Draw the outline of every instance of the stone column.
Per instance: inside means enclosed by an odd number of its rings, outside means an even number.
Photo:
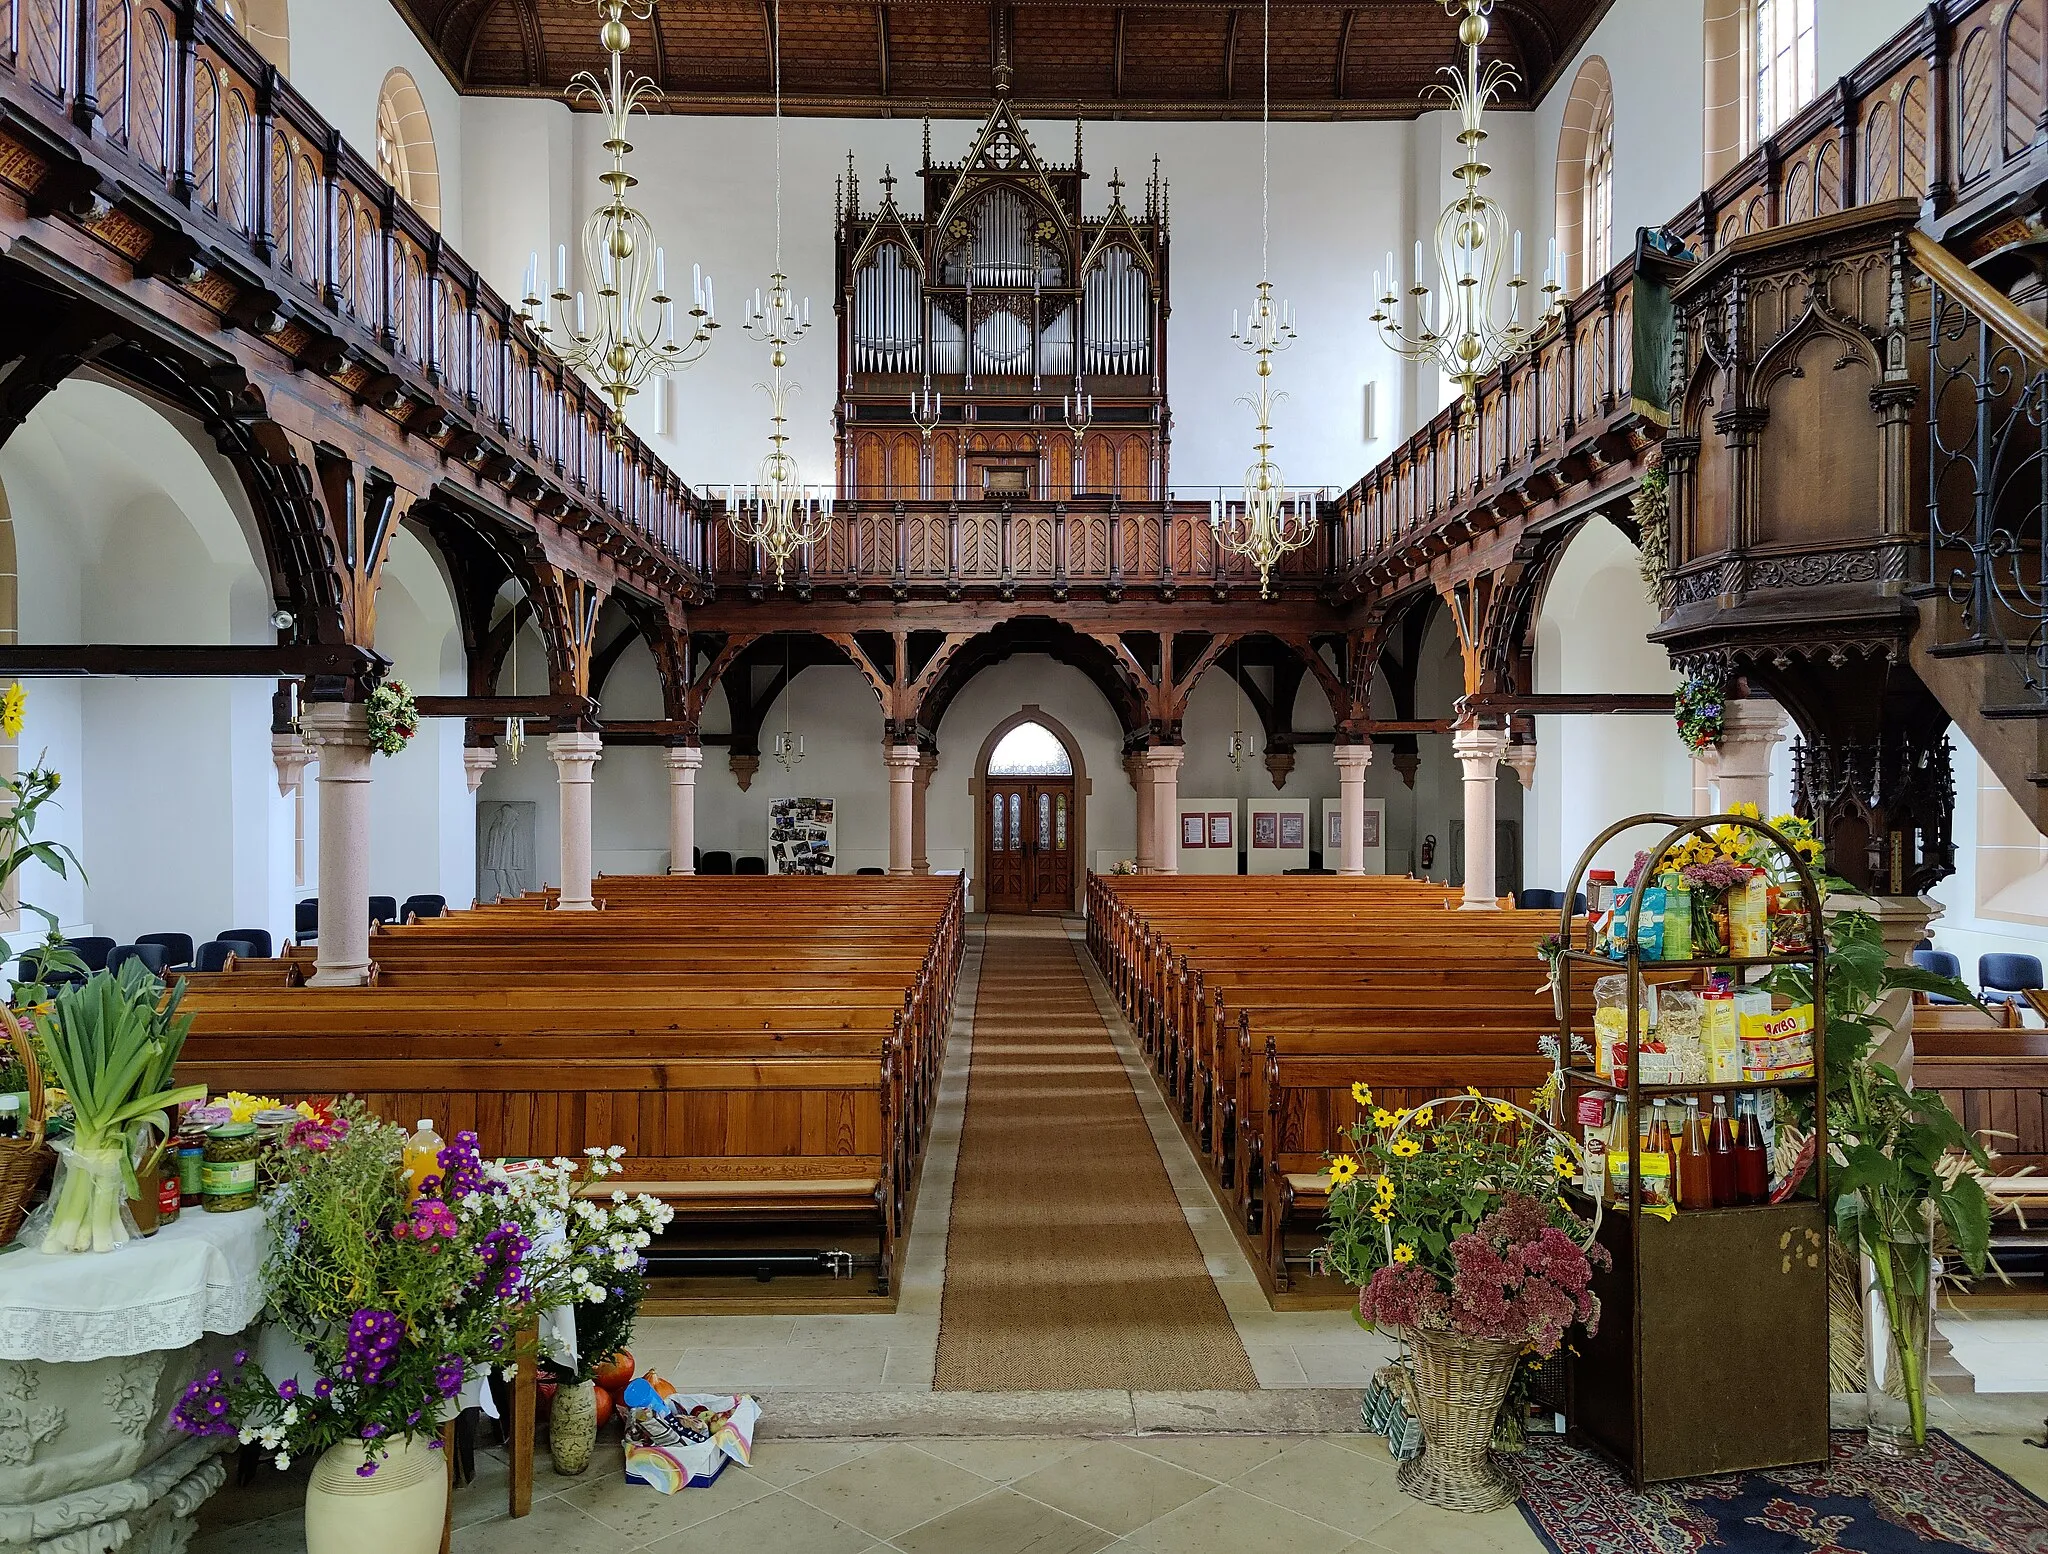
[[[1465,874],[1463,910],[1494,910],[1498,907],[1496,853],[1497,770],[1506,752],[1509,735],[1503,728],[1464,727],[1453,732],[1453,750],[1464,772],[1464,838]]]
[[[372,751],[367,734],[367,708],[361,703],[317,702],[306,705],[302,719],[307,743],[315,749],[318,766],[319,927],[315,972],[308,984],[316,986],[355,986],[367,983],[370,963],[368,914]]]
[[[587,731],[552,734],[546,743],[558,770],[561,874],[558,909],[572,911],[595,910],[592,895],[592,808],[591,791],[594,766],[602,754],[601,736]]]
[[[1364,826],[1366,773],[1371,763],[1373,751],[1370,742],[1334,746],[1333,752],[1340,786],[1339,809],[1339,873],[1348,876],[1362,876],[1365,872]]]
[[[668,872],[673,875],[693,875],[696,871],[694,859],[695,805],[697,775],[703,763],[703,749],[693,746],[673,746],[666,751],[666,759],[670,776],[670,802],[669,833],[671,860]]]
[[[1137,871],[1142,874],[1157,872],[1157,864],[1155,848],[1156,836],[1153,819],[1154,788],[1146,761],[1146,750],[1130,752],[1125,759],[1125,769],[1134,788],[1136,799],[1136,830],[1134,856]]]
[[[497,765],[498,755],[495,743],[484,746],[465,746],[462,753],[467,789],[472,795],[479,791],[481,783],[487,773]]]
[[[1710,750],[1707,754],[1693,756],[1690,763],[1692,800],[1690,812],[1697,817],[1715,814],[1714,788],[1716,761]]]
[[[916,803],[916,778],[923,753],[914,745],[894,745],[886,747],[884,755],[890,785],[889,874],[910,876],[914,871],[914,839]]]
[[[920,758],[914,785],[915,802],[913,824],[912,867],[915,874],[922,876],[930,874],[927,833],[928,792],[938,759],[935,753],[923,752]]]
[[[1719,811],[1728,813],[1737,802],[1753,803],[1762,817],[1769,819],[1771,749],[1784,740],[1786,716],[1782,707],[1773,699],[1752,697],[1726,702],[1724,710],[1724,727],[1715,761]]]
[[[1178,873],[1178,773],[1187,755],[1184,746],[1159,744],[1149,747],[1141,756],[1144,779],[1140,791],[1150,788],[1151,870],[1147,870],[1141,858],[1140,872]],[[1141,826],[1146,817],[1141,812]]]

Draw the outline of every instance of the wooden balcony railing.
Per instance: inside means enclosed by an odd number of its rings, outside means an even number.
[[[172,233],[195,269],[183,278],[205,296],[211,275],[242,312],[237,322],[267,336],[289,356],[376,404],[429,406],[548,478],[572,502],[693,574],[703,572],[701,509],[688,487],[633,435],[609,438],[609,407],[517,320],[513,309],[205,0],[0,0],[0,112],[28,142],[78,151],[118,202],[95,196],[74,209],[100,239],[130,258],[159,263],[161,233]]]
[[[1257,574],[1246,562],[1223,551],[1214,538],[1209,502],[1184,500],[1165,503],[1079,502],[845,502],[835,506],[828,535],[791,565],[787,584],[798,591],[887,589],[900,595],[1028,592],[1063,597],[1070,590],[1101,591],[1111,599],[1142,590],[1165,597],[1205,590],[1217,595],[1257,593]],[[708,525],[713,578],[720,587],[760,592],[772,579],[757,547],[744,545],[715,513]],[[1288,593],[1321,593],[1331,576],[1329,505],[1321,502],[1322,523],[1312,544],[1283,558],[1277,586]]]
[[[1942,0],[1791,120],[1670,222],[1665,229],[1703,257],[1743,235],[1853,208],[1918,197],[1938,220],[1997,208],[2002,198],[2038,180],[2048,139],[2048,0]],[[1402,572],[1420,537],[1489,507],[1524,508],[1588,474],[1574,454],[1591,449],[1594,464],[1616,451],[1613,433],[1661,438],[1661,424],[1630,407],[1635,375],[1668,372],[1667,362],[1635,360],[1632,258],[1589,287],[1569,306],[1569,327],[1505,366],[1481,388],[1478,437],[1459,435],[1455,406],[1442,412],[1338,500],[1335,562],[1345,591],[1352,594]],[[1979,254],[2013,238],[1994,225],[1971,245]]]

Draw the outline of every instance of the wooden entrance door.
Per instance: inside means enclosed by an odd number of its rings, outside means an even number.
[[[987,783],[982,823],[987,867],[987,904],[991,912],[1071,911],[1074,892],[1074,791],[1072,778],[1014,779],[990,778]]]

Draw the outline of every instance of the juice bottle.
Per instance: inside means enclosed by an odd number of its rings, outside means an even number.
[[[1692,895],[1681,874],[1674,870],[1664,873],[1660,880],[1664,893],[1662,956],[1665,960],[1682,961],[1692,959]]]
[[[1667,1103],[1660,1097],[1654,1102],[1648,1136],[1641,1149],[1642,1173],[1643,1177],[1641,1198],[1645,1205],[1670,1203],[1673,1141],[1668,1119]]]
[[[1732,1206],[1739,1202],[1734,1134],[1729,1118],[1725,1096],[1715,1094],[1712,1098],[1712,1115],[1707,1128],[1708,1168],[1712,1194],[1715,1204],[1722,1207]]]
[[[1769,1172],[1767,1155],[1753,1095],[1738,1098],[1739,1116],[1735,1139],[1737,1202],[1744,1204],[1764,1204],[1769,1198]]]
[[[1700,1114],[1697,1096],[1687,1098],[1679,1156],[1678,1196],[1680,1207],[1687,1209],[1709,1209],[1715,1206],[1707,1128]]]
[[[439,1176],[441,1171],[439,1156],[445,1143],[435,1131],[432,1119],[418,1119],[415,1133],[407,1139],[403,1149],[403,1170],[409,1202],[421,1197],[421,1185],[428,1176]]]

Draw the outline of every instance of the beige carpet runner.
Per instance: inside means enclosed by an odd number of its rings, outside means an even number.
[[[981,964],[965,1117],[952,1206],[935,1383],[939,1390],[1255,1390],[1257,1379],[1191,1233],[1076,957],[1082,953],[1056,919],[991,918]]]

